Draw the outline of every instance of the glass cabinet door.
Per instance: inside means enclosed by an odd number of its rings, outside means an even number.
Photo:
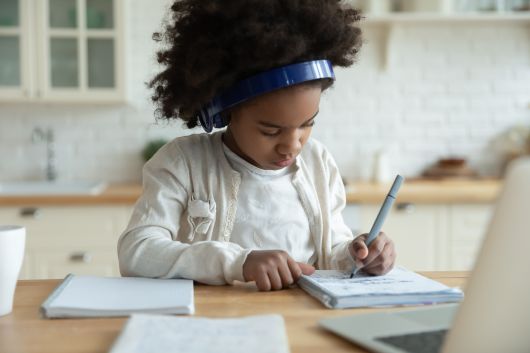
[[[114,52],[114,41],[111,39],[88,39],[88,43],[87,50],[88,58],[87,62],[88,66],[88,88],[110,88],[115,87]]]
[[[78,28],[77,19],[77,0],[49,0],[49,28]]]
[[[20,8],[19,4],[19,0],[0,0],[0,27],[18,27],[20,22],[19,17]]]
[[[50,42],[51,84],[52,87],[79,87],[79,78],[78,41],[76,38],[51,38]]]
[[[87,40],[87,64],[88,88],[112,88],[116,86],[115,59],[115,39],[113,35],[106,35],[104,33],[111,34],[115,26],[114,11],[114,1],[110,0],[86,0],[86,26],[88,39]]]
[[[78,0],[48,0],[47,28],[49,33],[48,43],[49,77],[49,85],[51,88],[68,89],[78,89],[80,86],[80,81],[79,68],[80,64],[79,57],[79,45]]]
[[[86,25],[88,29],[110,29],[114,28],[114,17],[113,0],[86,0]]]
[[[5,87],[19,87],[21,84],[20,51],[20,39],[16,36],[6,36],[0,35],[0,86]]]
[[[16,88],[21,86],[21,39],[22,31],[20,27],[20,7],[19,0],[0,0],[0,87]]]
[[[0,0],[0,101],[32,101],[65,102],[69,101],[86,102],[123,102],[125,98],[124,81],[124,67],[117,62],[123,59],[123,14],[124,0]]]
[[[49,46],[49,85],[53,88],[79,88],[80,84],[79,65],[80,67],[79,54],[79,45],[78,0],[49,0],[48,5],[48,19],[47,19],[50,36],[48,40]]]
[[[47,30],[49,34],[47,39],[48,45],[48,86],[52,93],[55,90],[66,91],[92,92],[100,90],[108,91],[116,88],[117,73],[115,69],[116,65],[116,37],[115,0],[48,0],[48,9]]]

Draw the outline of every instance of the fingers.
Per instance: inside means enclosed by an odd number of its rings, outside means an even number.
[[[265,251],[253,251],[248,255],[243,267],[243,275],[246,281],[255,281],[256,285],[260,291],[278,290],[289,286],[297,281],[302,274],[311,274],[316,270],[313,266],[306,264],[295,262],[285,251],[275,250],[269,250]]]
[[[363,263],[365,266],[369,264],[374,261],[374,260],[380,256],[385,246],[390,240],[384,232],[380,232],[378,235],[370,245],[368,254],[365,259],[364,257]]]
[[[270,291],[271,289],[271,284],[267,272],[263,271],[259,271],[254,279],[255,282],[258,289],[258,290],[263,291]]]
[[[290,257],[288,257],[287,262],[288,268],[293,280],[293,283],[297,281],[303,273],[302,269],[300,265],[300,264],[295,261]]]
[[[287,288],[298,280],[302,274],[308,275],[312,274],[316,270],[313,266],[303,263],[298,263],[289,256],[287,256],[285,263],[282,263],[278,266],[277,271],[273,270],[268,272],[268,276],[272,290],[279,290],[283,288]]]
[[[282,265],[278,267],[278,271],[281,278],[283,287],[285,288],[294,283],[299,276],[300,271],[301,273],[300,267],[296,266],[296,262],[289,256],[287,256],[286,261],[281,264]]]
[[[363,234],[354,239],[351,244],[350,252],[355,260],[356,267],[370,274],[379,275],[384,274],[391,270],[395,261],[396,255],[393,241],[383,232],[380,232],[367,249],[365,242],[367,234]]]
[[[358,260],[363,260],[369,255],[369,251],[368,248],[365,243],[366,238],[367,234],[362,234],[354,239],[351,244],[351,248],[350,252],[351,252],[353,257]]]
[[[315,271],[315,267],[311,265],[305,263],[301,263],[299,262],[297,263],[299,267],[304,275],[310,275],[314,273]]]
[[[370,274],[377,275],[381,275],[386,273],[390,271],[393,267],[395,262],[396,254],[393,242],[389,242],[385,244],[385,245],[379,256],[372,261],[363,268],[364,271]]]
[[[278,270],[273,270],[269,272],[268,271],[268,275],[270,283],[270,289],[274,290],[278,290],[282,289],[284,285],[283,283],[284,279],[280,274],[279,268]]]

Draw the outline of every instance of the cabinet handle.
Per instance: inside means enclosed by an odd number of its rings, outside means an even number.
[[[27,208],[22,208],[19,213],[20,216],[26,218],[37,218],[41,215],[41,211],[39,208],[33,207],[25,207]]]
[[[411,213],[415,212],[416,208],[415,204],[413,203],[403,202],[397,204],[396,207],[398,211],[407,213]]]
[[[75,252],[71,254],[69,258],[71,262],[82,263],[90,263],[92,259],[92,255],[90,253],[82,251],[83,252]]]

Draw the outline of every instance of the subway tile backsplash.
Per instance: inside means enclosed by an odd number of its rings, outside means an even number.
[[[483,175],[498,175],[503,156],[491,146],[493,138],[515,124],[530,125],[530,31],[527,24],[502,22],[444,23],[395,23],[388,33],[383,25],[371,24],[365,26],[365,43],[357,63],[349,69],[336,69],[337,83],[323,97],[313,136],[325,143],[334,155],[343,175],[352,179],[368,179],[371,175],[374,154],[383,147],[387,150],[394,170],[408,176],[416,176],[437,158],[457,155],[467,158],[472,166]],[[31,140],[31,132],[37,126],[54,129],[57,151],[56,161],[59,179],[105,180],[113,182],[140,181],[142,161],[139,153],[146,142],[155,138],[170,138],[200,131],[183,129],[181,123],[156,123],[145,82],[157,71],[154,54],[156,46],[151,39],[152,32],[158,30],[167,1],[128,0],[126,39],[126,62],[128,103],[123,105],[20,104],[0,103],[0,180],[45,179],[45,146]]]

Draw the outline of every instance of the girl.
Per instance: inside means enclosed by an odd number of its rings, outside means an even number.
[[[303,274],[311,274],[315,268],[350,270],[356,266],[371,274],[383,274],[392,269],[396,255],[393,242],[382,232],[367,249],[364,234],[354,238],[340,215],[345,205],[345,191],[335,162],[322,144],[309,138],[317,118],[321,93],[334,82],[333,66],[350,67],[361,44],[361,32],[354,24],[360,20],[359,13],[335,0],[176,0],[171,8],[172,18],[164,33],[154,36],[168,45],[158,55],[158,60],[165,68],[149,84],[155,91],[153,99],[162,118],[184,120],[189,129],[201,125],[208,133],[177,138],[163,147],[143,168],[143,194],[136,204],[130,223],[117,244],[122,275],[167,278],[182,277],[210,284],[223,284],[238,281],[254,281],[260,290],[287,288]],[[209,134],[212,128],[227,125],[225,129]]]

